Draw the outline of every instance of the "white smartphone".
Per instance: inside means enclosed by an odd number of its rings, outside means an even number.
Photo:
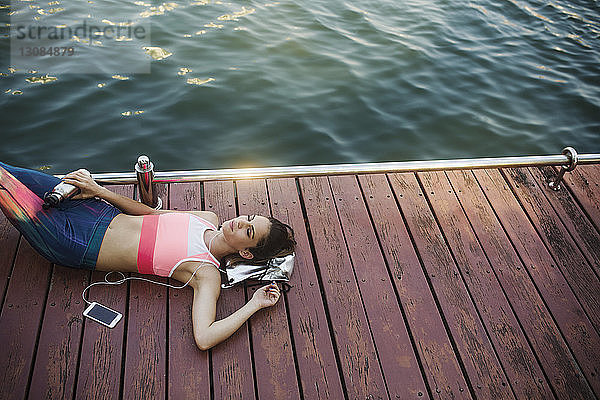
[[[110,328],[115,327],[117,323],[121,320],[122,314],[96,302],[92,302],[83,313],[83,315],[97,322]]]

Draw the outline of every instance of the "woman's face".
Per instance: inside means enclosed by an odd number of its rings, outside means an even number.
[[[266,217],[257,215],[243,215],[233,219],[223,222],[222,227],[223,236],[228,244],[237,250],[245,250],[256,246],[262,239],[267,237],[271,227],[271,223]]]

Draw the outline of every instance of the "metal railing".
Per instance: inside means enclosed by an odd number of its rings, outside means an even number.
[[[233,180],[263,178],[274,178],[308,176],[360,174],[375,173],[430,171],[493,168],[509,168],[535,166],[561,166],[567,169],[573,166],[573,156],[566,154],[559,155],[483,158],[443,160],[371,163],[319,165],[230,169],[177,171],[155,171],[154,182],[161,183],[225,180]],[[93,174],[94,179],[101,183],[120,184],[138,183],[135,171],[128,173],[105,173]],[[600,154],[584,154],[578,155],[576,154],[576,165],[600,163]]]

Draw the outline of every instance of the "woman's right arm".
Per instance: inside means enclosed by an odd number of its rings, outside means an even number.
[[[140,202],[113,192],[97,184],[91,176],[86,170],[80,169],[64,176],[63,180],[80,188],[81,193],[74,197],[74,199],[82,199],[94,197],[100,198],[110,203],[121,210],[124,213],[130,215],[138,215],[159,214],[174,211],[168,210],[156,210]],[[193,213],[209,221],[215,225],[218,225],[218,219],[215,213],[208,211],[183,211]]]
[[[91,176],[88,171],[81,169],[72,172],[64,176],[63,180],[78,187],[82,192],[73,198],[76,199],[83,199],[95,197],[100,198],[112,204],[126,214],[133,215],[145,215],[154,213],[154,209],[140,202],[113,192],[97,184]]]
[[[110,203],[121,210],[124,213],[130,215],[146,215],[155,213],[154,209],[142,203],[130,198],[121,195],[111,191],[104,187],[98,185],[100,188],[95,196],[104,200]]]

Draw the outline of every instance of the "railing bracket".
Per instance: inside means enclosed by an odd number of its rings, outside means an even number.
[[[560,170],[557,176],[553,178],[549,178],[548,185],[551,189],[555,191],[559,191],[561,186],[560,185],[561,182],[565,173],[573,171],[576,167],[578,163],[578,155],[575,149],[571,147],[566,147],[562,150],[562,154],[567,156],[569,163],[567,166],[563,165]]]

